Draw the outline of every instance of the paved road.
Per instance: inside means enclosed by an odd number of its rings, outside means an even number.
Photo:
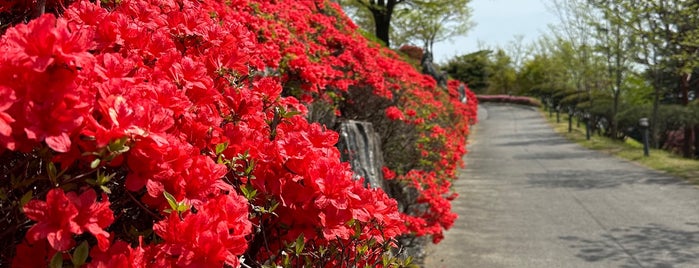
[[[517,106],[495,105],[482,105],[480,122],[476,127],[466,160],[468,166],[454,185],[460,197],[453,202],[454,210],[459,214],[459,218],[442,243],[429,247],[425,267],[430,268],[455,267],[493,268],[504,267],[531,268],[552,267],[654,267],[699,267],[699,188],[685,184],[679,180],[597,152],[590,151],[569,142],[555,133],[535,110]]]

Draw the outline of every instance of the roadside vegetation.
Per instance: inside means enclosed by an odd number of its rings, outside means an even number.
[[[591,136],[589,140],[586,139],[586,131],[583,123],[578,124],[577,119],[573,118],[573,124],[572,131],[568,133],[568,115],[561,114],[558,122],[556,113],[550,113],[542,109],[542,114],[552,126],[556,132],[573,141],[587,148],[599,151],[625,159],[645,167],[664,172],[685,179],[694,185],[699,185],[699,161],[685,158],[680,155],[661,149],[655,149],[651,148],[647,157],[643,153],[643,144],[635,139],[627,138],[622,140],[614,139],[596,133]]]
[[[542,103],[538,100],[534,98],[530,97],[522,96],[498,95],[477,95],[479,103],[505,103],[522,105],[538,107],[542,107]]]
[[[696,14],[699,2],[673,0],[665,1],[613,0],[598,1],[579,0],[548,0],[550,9],[559,19],[559,23],[550,26],[550,30],[535,42],[528,44],[522,42],[522,35],[503,47],[485,47],[481,50],[458,56],[448,61],[445,68],[449,75],[468,84],[476,94],[530,96],[539,99],[545,106],[565,114],[572,113],[578,120],[586,121],[593,131],[615,140],[640,139],[641,127],[638,121],[647,121],[650,134],[650,143],[653,148],[671,151],[686,158],[699,158],[699,100],[699,18]]]

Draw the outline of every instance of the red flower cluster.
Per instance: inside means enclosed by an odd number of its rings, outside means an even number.
[[[16,199],[37,196],[22,205],[25,216],[33,222],[21,242],[16,241],[13,265],[19,267],[45,266],[50,262],[65,262],[92,267],[239,266],[242,261],[254,266],[273,264],[285,266],[311,262],[314,266],[334,267],[349,263],[359,266],[381,266],[383,255],[397,236],[409,233],[438,237],[455,221],[448,200],[454,197],[448,190],[465,150],[468,128],[475,118],[476,96],[469,96],[469,103],[459,103],[454,81],[446,92],[391,51],[366,42],[337,5],[325,0],[283,1],[194,1],[127,0],[65,3],[65,11],[57,17],[50,13],[8,29],[0,39],[0,156],[16,156],[8,165],[28,168],[12,168],[0,178],[20,178],[0,187]],[[419,190],[422,209],[400,214],[397,203],[380,189],[365,189],[363,182],[354,180],[349,164],[340,162],[336,133],[306,119],[306,103],[325,102],[337,108],[351,88],[370,88],[373,95],[396,104],[383,108],[387,118],[416,126],[422,138],[415,145],[424,156],[420,170],[395,172],[386,167],[383,173]],[[0,12],[29,5],[0,5]]]
[[[419,47],[411,45],[402,45],[399,49],[399,51],[405,54],[410,58],[419,61],[423,59],[424,53],[423,49]]]
[[[102,193],[103,202],[96,202],[96,194],[94,190],[90,189],[78,196],[72,191],[66,195],[61,189],[53,189],[46,195],[46,201],[32,200],[24,206],[24,211],[28,218],[37,222],[27,233],[28,242],[32,243],[46,238],[49,243],[55,250],[64,251],[74,246],[73,234],[81,234],[85,232],[89,232],[96,237],[100,250],[106,250],[109,246],[109,234],[103,229],[110,225],[114,219],[106,194]]]

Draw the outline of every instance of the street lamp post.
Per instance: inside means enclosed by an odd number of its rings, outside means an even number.
[[[643,133],[644,156],[648,157],[649,155],[649,122],[648,118],[639,118],[639,125],[642,129]]]

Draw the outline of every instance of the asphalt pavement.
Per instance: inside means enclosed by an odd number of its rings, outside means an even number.
[[[461,196],[451,203],[459,218],[440,244],[428,247],[425,268],[475,267],[480,268],[515,267],[519,268],[568,267],[613,267],[632,268],[699,267],[699,189],[678,179],[599,152],[592,151],[570,142],[554,132],[537,110],[528,107],[509,105],[483,104],[479,110],[479,122],[470,138],[469,153],[466,157],[466,167],[454,185],[455,189]]]

